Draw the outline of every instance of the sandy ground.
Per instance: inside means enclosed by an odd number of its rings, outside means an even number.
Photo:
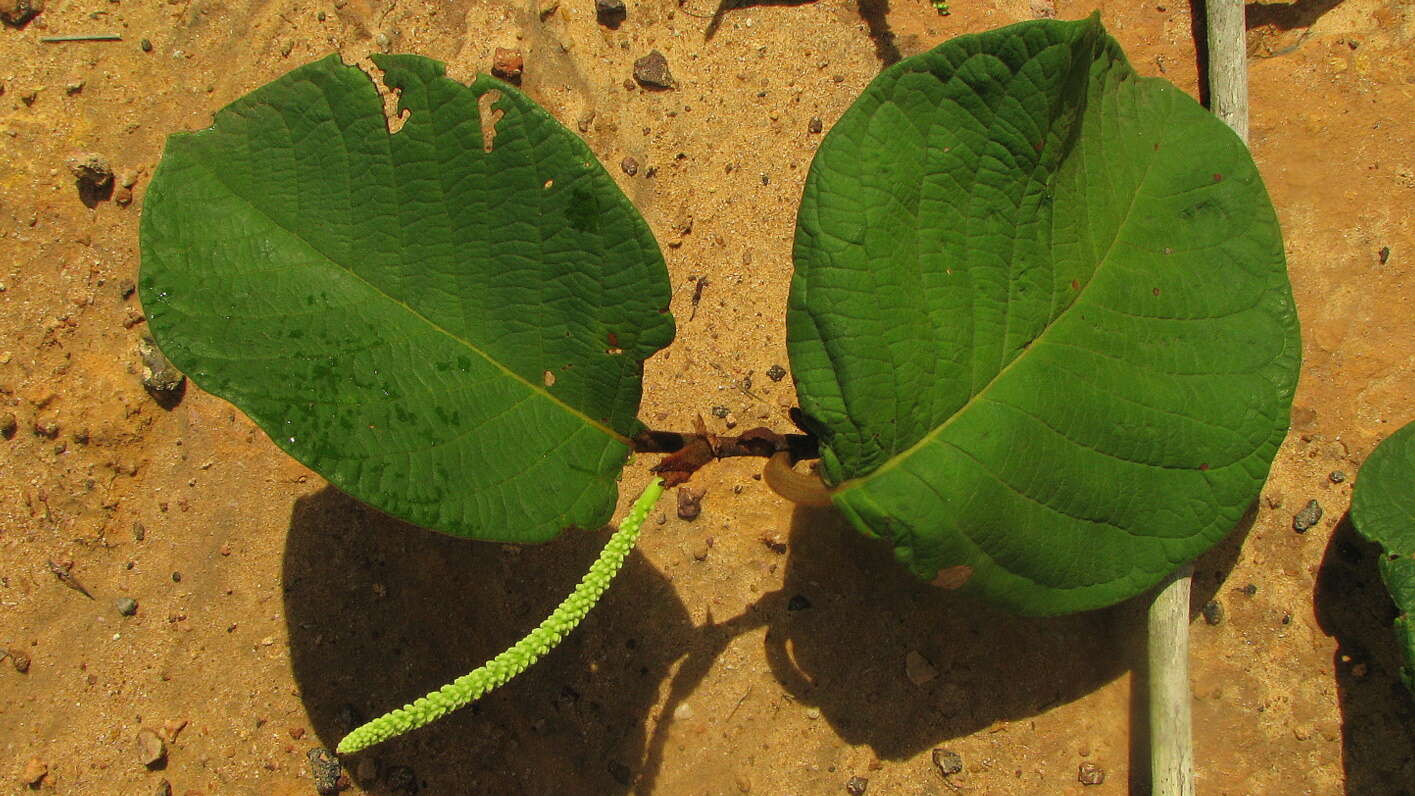
[[[20,793],[43,765],[40,791],[73,794],[203,794],[313,793],[308,750],[333,745],[348,727],[471,668],[541,619],[592,559],[606,532],[570,534],[537,549],[466,543],[400,524],[349,500],[283,454],[232,407],[193,387],[169,410],[138,384],[142,308],[123,288],[138,276],[138,218],[166,134],[207,125],[216,109],[298,65],[333,51],[360,63],[377,48],[431,55],[463,79],[489,68],[495,46],[525,51],[525,89],[593,147],[666,245],[680,335],[648,364],[643,419],[676,430],[722,405],[744,423],[786,430],[792,383],[763,375],[785,358],[783,321],[794,213],[821,119],[826,131],[883,65],[956,35],[1043,15],[1079,18],[1093,6],[1061,0],[961,0],[942,18],[923,0],[786,1],[718,13],[705,0],[635,2],[617,31],[596,24],[591,0],[544,3],[316,0],[116,2],[54,0],[27,28],[0,28],[0,413],[13,412],[19,432],[0,442],[0,643],[30,658],[27,672],[0,665],[0,791]],[[709,491],[695,524],[661,511],[605,603],[559,651],[494,697],[435,726],[346,761],[349,793],[843,793],[856,776],[875,794],[1146,792],[1141,604],[1055,620],[1022,620],[918,584],[830,513],[794,510],[755,480],[760,461],[714,464],[694,480]],[[1415,415],[1415,6],[1397,0],[1251,5],[1252,147],[1281,218],[1304,336],[1304,365],[1291,432],[1251,522],[1197,564],[1195,608],[1216,599],[1225,617],[1191,627],[1199,793],[1411,793],[1415,786],[1415,700],[1402,689],[1373,557],[1344,519],[1353,480],[1374,444]],[[1104,20],[1139,69],[1198,93],[1192,19],[1183,2],[1101,2]],[[99,152],[134,183],[132,204],[82,202],[64,162],[73,151]],[[626,86],[634,60],[655,48],[666,55],[679,88],[657,94]],[[165,765],[145,768],[136,738],[144,727],[167,736]],[[1293,533],[1292,515],[1313,498],[1326,514],[1309,533]],[[905,674],[911,652],[924,657],[939,675],[917,686]],[[41,36],[120,33],[122,41],[43,44]],[[67,562],[95,600],[63,586],[48,566]],[[957,753],[965,768],[945,779],[933,762],[935,748]],[[1104,770],[1104,784],[1081,785],[1082,764]],[[699,276],[708,279],[694,318],[689,305]],[[636,466],[625,479],[631,495],[647,476]],[[122,596],[138,601],[132,617],[114,607]],[[617,167],[626,155],[640,164],[633,178]]]

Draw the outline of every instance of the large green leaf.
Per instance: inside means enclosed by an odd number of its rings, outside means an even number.
[[[861,530],[890,539],[900,560],[923,579],[951,567],[971,567],[965,588],[1023,613],[1058,613],[1104,606],[1141,591],[1227,534],[1255,496],[1285,431],[1300,356],[1297,325],[1276,218],[1254,165],[1236,135],[1164,80],[1139,78],[1094,16],[1080,22],[1036,21],[957,39],[884,70],[835,126],[813,161],[799,214],[787,341],[803,410],[822,443],[822,471],[837,505]]]
[[[609,519],[640,400],[642,361],[673,338],[667,275],[659,250],[647,227],[585,145],[516,89],[482,75],[468,87],[445,78],[441,63],[414,56],[374,56],[407,119],[400,131],[390,135],[379,95],[367,75],[333,56],[300,68],[219,111],[212,129],[171,137],[147,195],[142,224],[142,299],[162,351],[200,386],[235,403],[287,451],[347,492],[398,517],[458,535],[513,541],[547,540],[568,525],[595,526]],[[478,99],[493,90],[498,119],[491,151],[485,151]]]
[[[1362,466],[1352,500],[1351,514],[1355,527],[1364,536],[1381,546],[1383,552],[1379,566],[1382,577],[1400,613],[1395,622],[1396,634],[1405,662],[1401,677],[1408,688],[1415,693],[1415,549],[1415,423],[1410,423],[1378,445]]]

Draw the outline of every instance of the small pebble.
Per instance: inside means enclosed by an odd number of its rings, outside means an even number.
[[[677,495],[677,513],[679,518],[688,521],[694,520],[701,514],[701,501],[703,493],[695,492],[685,487],[679,487]]]
[[[172,787],[169,781],[164,779],[159,782],[154,791],[153,796],[172,796]]]
[[[146,38],[142,38],[140,42],[140,47],[143,52],[151,53],[153,49],[153,46],[150,40]]]
[[[144,728],[138,732],[136,740],[140,762],[149,769],[157,768],[165,761],[167,753],[165,744],[158,734],[150,729]]]
[[[175,571],[171,573],[171,578],[174,583],[180,583],[182,580],[182,575],[179,571]]]
[[[853,796],[862,796],[867,793],[868,783],[868,779],[860,776],[852,776],[846,783],[845,788],[847,793]]]
[[[11,412],[6,412],[0,415],[0,435],[6,439],[10,439],[14,437],[18,426],[16,416]]]
[[[632,177],[637,174],[639,167],[638,163],[634,158],[626,156],[621,162],[621,169],[626,175]]]
[[[1343,483],[1347,477],[1344,471],[1337,470],[1330,473],[1329,475],[1329,479],[1332,483],[1337,484]]]
[[[185,376],[172,365],[162,353],[152,337],[145,335],[138,342],[138,351],[142,364],[142,385],[150,391],[174,396],[184,382]]]
[[[698,541],[694,547],[692,555],[695,561],[705,561],[709,556],[711,545],[711,538],[705,538]]]
[[[800,594],[796,594],[789,599],[787,605],[787,610],[793,612],[803,611],[811,608],[813,603],[804,595]]]
[[[37,757],[31,757],[21,772],[19,779],[21,783],[32,788],[37,788],[48,773],[48,765]]]
[[[82,153],[70,157],[67,161],[67,166],[75,178],[84,186],[94,190],[101,190],[113,185],[114,175],[112,168],[102,156],[95,153]]]
[[[915,650],[911,650],[907,654],[905,660],[905,672],[908,679],[916,686],[921,686],[937,678],[939,672],[922,654]],[[939,750],[934,750],[934,762],[938,761]]]
[[[653,50],[647,55],[636,60],[634,64],[633,73],[634,78],[638,83],[646,88],[663,90],[674,88],[676,84],[670,72],[666,57],[657,50]]]
[[[162,735],[165,740],[170,743],[174,742],[183,729],[190,723],[185,719],[170,719],[164,722],[162,730]]]
[[[1378,250],[1378,259],[1379,265],[1383,266],[1387,264],[1390,254],[1390,249],[1387,245]]]
[[[21,674],[27,673],[31,665],[31,659],[29,655],[22,651],[12,649],[8,651],[8,656],[14,669]]]
[[[1225,614],[1222,604],[1215,600],[1211,600],[1204,605],[1201,612],[1207,624],[1214,626],[1219,625],[1223,621]]]
[[[523,73],[524,62],[521,50],[499,48],[495,48],[491,71],[494,76],[513,84],[519,84]]]
[[[1293,517],[1292,526],[1297,533],[1304,533],[1318,523],[1324,514],[1319,502],[1314,499],[1308,501],[1305,507]]]
[[[723,419],[727,417],[730,412],[727,406],[713,406],[710,413],[716,418]]]
[[[1077,781],[1086,786],[1099,785],[1104,783],[1106,776],[1104,769],[1092,762],[1088,761],[1084,761],[1078,766]]]
[[[953,751],[936,747],[932,752],[932,761],[942,776],[947,777],[961,772],[964,767],[961,756]]]
[[[595,5],[597,22],[612,29],[617,29],[627,17],[627,10],[624,0],[596,0]]]
[[[143,541],[145,537],[145,526],[140,522],[134,522],[131,529],[132,536],[135,541]]]
[[[135,599],[128,597],[120,597],[115,602],[115,606],[120,615],[127,616],[132,616],[137,612],[138,604]]]
[[[1246,595],[1250,597],[1255,596],[1258,591],[1258,585],[1251,583],[1249,583],[1240,590]]]
[[[323,747],[315,747],[308,750],[307,758],[317,792],[325,796],[338,793],[342,771],[341,765],[336,757]]]
[[[813,134],[821,133],[823,129],[823,121],[818,117],[812,117],[808,123],[808,131]]]
[[[0,19],[14,27],[22,27],[44,10],[44,0],[0,0]]]

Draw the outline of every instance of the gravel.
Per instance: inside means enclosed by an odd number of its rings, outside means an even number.
[[[676,88],[676,82],[672,76],[666,57],[657,50],[652,50],[649,54],[638,59],[634,62],[633,75],[635,80],[642,86],[649,89],[662,90]]]
[[[964,765],[961,755],[951,750],[939,748],[935,748],[932,752],[932,762],[944,778],[963,772]]]
[[[1297,533],[1304,533],[1316,525],[1321,519],[1324,511],[1318,502],[1314,499],[1308,501],[1304,508],[1293,517],[1292,526]]]

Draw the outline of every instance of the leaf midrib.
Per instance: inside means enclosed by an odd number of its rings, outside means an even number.
[[[1021,353],[999,371],[950,416],[907,448],[893,455],[870,473],[846,480],[830,489],[831,495],[839,495],[852,488],[860,486],[894,468],[940,436],[944,430],[965,413],[979,401],[986,399],[986,393],[1019,363],[1026,359],[1032,347],[1043,340],[1049,332],[1083,300],[1087,289],[1095,282],[1097,276],[1109,261],[1122,234],[1132,218],[1136,203],[1153,169],[1156,158],[1152,156],[1147,159],[1145,173],[1137,184],[1123,218],[1087,283],[1069,305],[1048,322],[1045,328],[1032,339]],[[1058,172],[1062,164],[1058,163]]]
[[[429,318],[410,305],[390,294],[351,268],[341,264],[295,229],[281,222],[250,198],[227,182],[219,170],[213,168],[201,158],[193,156],[191,161],[210,175],[233,196],[239,199],[256,214],[304,245],[336,270],[348,274],[375,294],[402,309],[428,326],[474,353],[500,371],[526,387],[528,391],[543,398],[573,417],[602,432],[607,436],[627,446],[632,443],[628,438],[570,405],[514,371],[476,345]]]

